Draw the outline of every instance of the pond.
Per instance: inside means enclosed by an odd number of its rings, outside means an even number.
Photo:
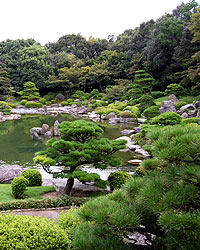
[[[0,123],[0,166],[17,164],[23,167],[32,167],[36,166],[33,161],[34,154],[38,151],[44,150],[46,146],[45,144],[48,139],[42,139],[38,141],[33,141],[30,135],[30,129],[33,127],[41,127],[44,123],[52,127],[56,119],[60,122],[67,120],[68,121],[72,121],[78,118],[75,118],[70,115],[51,116],[37,115],[26,115],[20,120],[8,121]],[[111,126],[107,124],[103,124],[99,123],[104,131],[103,136],[110,139],[115,139],[121,136],[121,130],[129,127],[131,125]],[[116,154],[123,159],[124,165],[122,168],[132,172],[135,168],[131,166],[125,166],[127,161],[134,158],[134,154],[131,152],[119,152]]]

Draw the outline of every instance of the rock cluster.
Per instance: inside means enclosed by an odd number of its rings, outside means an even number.
[[[31,128],[30,133],[33,139],[34,140],[38,140],[39,138],[39,136],[43,136],[47,138],[52,138],[50,137],[56,136],[56,137],[60,136],[59,127],[58,129],[59,122],[56,120],[52,129],[49,129],[49,125],[47,124],[43,124],[42,127],[35,127]]]

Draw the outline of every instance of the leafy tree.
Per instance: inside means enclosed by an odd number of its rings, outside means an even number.
[[[0,93],[4,95],[7,94],[8,94],[9,90],[9,89],[11,86],[11,81],[9,77],[9,75],[7,71],[0,71]]]
[[[155,127],[149,126],[145,135],[145,139],[151,148],[152,159],[148,159],[143,161],[142,167],[146,172],[143,177],[136,177],[127,182],[121,190],[117,190],[106,196],[97,198],[88,202],[80,209],[78,213],[83,223],[75,228],[74,235],[72,242],[73,249],[92,249],[94,242],[98,243],[96,249],[100,250],[109,245],[109,249],[153,249],[157,250],[164,249],[198,249],[200,241],[199,189],[199,181],[200,175],[199,171],[200,135],[200,130],[199,126],[186,125],[188,126],[177,125],[165,127]],[[129,235],[137,233],[143,236],[147,245],[143,247],[138,240],[128,243]]]
[[[90,174],[80,170],[77,170],[78,167],[83,165],[92,164],[97,168],[105,169],[108,165],[115,166],[119,166],[121,163],[121,159],[118,157],[112,155],[120,149],[124,148],[126,142],[123,140],[110,140],[105,138],[101,138],[103,131],[98,125],[92,122],[87,121],[83,120],[77,120],[72,122],[62,122],[59,126],[61,134],[61,139],[58,140],[54,138],[47,141],[47,150],[42,152],[37,153],[36,157],[34,159],[35,163],[40,163],[43,167],[43,169],[49,173],[53,173],[50,168],[51,165],[61,167],[64,169],[59,172],[63,177],[69,178],[66,185],[65,189],[65,193],[69,195],[71,191],[74,184],[74,177],[84,183],[88,181],[94,181],[96,185],[106,185],[100,178],[98,174]]]
[[[22,99],[32,100],[36,100],[40,98],[40,94],[38,89],[35,84],[36,83],[30,82],[26,82],[24,85],[24,89],[21,91],[17,93],[20,95],[21,95]]]
[[[165,94],[168,95],[174,94],[175,95],[178,97],[179,97],[183,94],[184,90],[184,89],[181,85],[177,84],[173,83],[175,84],[172,84],[168,85],[165,91]]]

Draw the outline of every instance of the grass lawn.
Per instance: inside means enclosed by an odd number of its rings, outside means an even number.
[[[25,193],[26,196],[28,196],[27,199],[43,199],[40,196],[41,194],[53,191],[55,191],[54,187],[52,186],[36,186],[32,187],[27,187],[27,191]],[[0,184],[0,202],[11,201],[17,200],[19,199],[15,199],[12,194],[11,184]]]
[[[157,105],[161,105],[162,101],[167,100],[168,100],[168,96],[163,96],[165,97],[161,97],[154,100],[154,101],[156,104]]]

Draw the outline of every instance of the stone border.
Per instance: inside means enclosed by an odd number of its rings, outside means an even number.
[[[38,208],[34,209],[34,208],[27,209],[23,209],[9,210],[0,210],[0,213],[17,212],[21,212],[36,211],[43,211],[48,210],[46,211],[53,210],[58,210],[69,209],[72,207],[68,206],[64,206],[66,207],[51,208]]]

